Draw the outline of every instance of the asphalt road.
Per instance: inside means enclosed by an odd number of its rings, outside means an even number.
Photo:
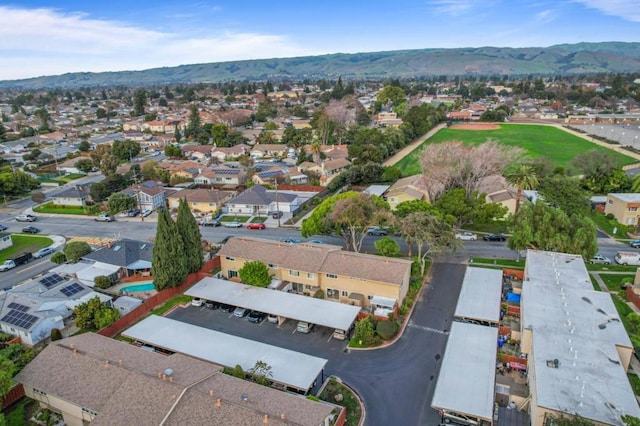
[[[278,327],[265,321],[259,325],[249,323],[245,318],[235,318],[231,314],[205,308],[190,307],[176,310],[168,316],[174,319],[226,333],[328,359],[324,375],[338,375],[364,399],[366,410],[366,425],[418,425],[433,426],[439,424],[439,415],[430,406],[440,366],[466,266],[451,258],[433,264],[431,285],[425,288],[418,299],[405,332],[395,344],[383,349],[360,351],[353,350],[345,351],[346,342],[331,339],[332,330],[322,327],[316,327],[316,331],[309,334],[302,334],[295,331],[295,322],[290,320]]]

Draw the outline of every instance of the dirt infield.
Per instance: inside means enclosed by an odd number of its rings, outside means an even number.
[[[470,130],[495,130],[500,129],[498,125],[490,123],[463,123],[461,124],[455,124],[450,126],[449,129]]]

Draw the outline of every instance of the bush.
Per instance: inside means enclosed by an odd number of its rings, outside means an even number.
[[[64,263],[68,260],[67,259],[64,253],[60,252],[56,252],[51,256],[50,260],[54,263],[58,264],[59,265]]]
[[[51,331],[50,338],[52,342],[55,341],[60,340],[62,339],[62,335],[60,330],[56,328],[53,328]]]
[[[97,288],[104,289],[109,288],[112,284],[110,278],[109,278],[105,276],[96,276],[94,280],[95,285]]]
[[[398,324],[394,321],[379,321],[376,327],[376,331],[377,335],[381,337],[384,340],[389,340],[397,334],[398,330]]]
[[[87,242],[81,241],[77,241],[75,242],[71,242],[66,244],[63,249],[64,254],[68,260],[72,262],[76,262],[83,256],[91,252],[91,248]]]

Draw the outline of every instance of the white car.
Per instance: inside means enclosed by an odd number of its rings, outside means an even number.
[[[141,217],[146,217],[152,214],[152,210],[146,209],[144,210],[143,210],[141,214],[143,216]]]
[[[49,247],[45,247],[37,251],[33,254],[33,258],[41,258],[48,255],[53,253],[55,251],[53,248]]]
[[[199,298],[193,298],[191,302],[191,305],[197,307],[199,307],[203,305],[203,299]]]
[[[37,220],[37,217],[33,215],[29,214],[23,214],[16,217],[15,220],[19,222],[33,222]]]
[[[455,239],[466,241],[473,241],[477,240],[477,234],[476,234],[469,232],[461,232],[463,233],[459,233],[455,234]]]

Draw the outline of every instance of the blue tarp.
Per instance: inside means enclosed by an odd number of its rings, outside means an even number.
[[[512,303],[519,304],[521,299],[521,295],[520,294],[512,293],[507,293],[507,302]]]

